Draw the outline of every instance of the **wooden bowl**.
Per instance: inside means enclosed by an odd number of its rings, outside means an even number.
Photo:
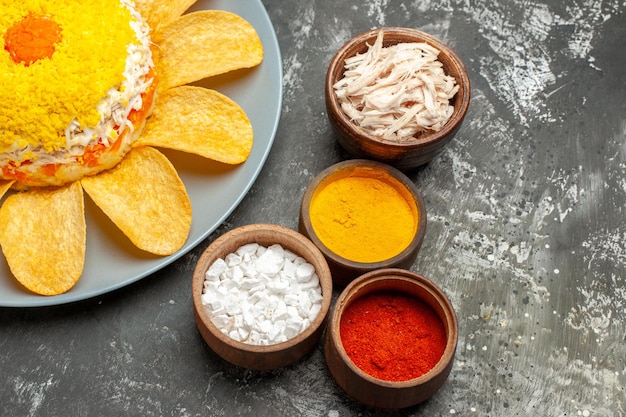
[[[443,292],[431,281],[421,275],[400,269],[383,269],[364,274],[346,287],[336,300],[329,321],[324,344],[324,354],[329,369],[335,380],[349,396],[361,403],[375,408],[396,409],[412,406],[424,401],[438,391],[447,379],[452,368],[458,337],[458,325],[455,312],[450,302]],[[342,344],[339,326],[343,313],[352,302],[364,295],[381,291],[395,291],[415,297],[427,303],[440,317],[446,331],[447,343],[442,356],[438,363],[426,373],[416,378],[398,382],[383,380],[371,376],[357,367],[347,354]]]
[[[226,361],[241,367],[256,370],[270,370],[286,366],[299,360],[309,353],[319,341],[326,324],[332,297],[332,279],[326,260],[317,247],[304,236],[286,227],[268,224],[254,224],[240,227],[223,234],[210,244],[200,257],[193,274],[192,287],[195,320],[200,333],[211,349]],[[256,243],[266,247],[277,244],[303,258],[314,267],[319,279],[323,297],[321,310],[308,328],[293,338],[281,343],[263,346],[249,344],[235,340],[223,333],[211,320],[201,299],[206,271],[216,260],[236,251],[240,247],[249,243]]]
[[[470,99],[470,80],[465,66],[455,51],[436,37],[416,29],[396,27],[387,27],[368,31],[358,35],[347,42],[333,57],[328,67],[325,84],[325,99],[328,119],[338,141],[347,152],[356,158],[367,158],[384,162],[403,170],[408,170],[423,165],[439,155],[447,144],[451,141],[458,131],[469,107]],[[342,110],[336,96],[333,85],[343,77],[345,59],[367,51],[369,45],[374,43],[380,30],[384,30],[383,46],[412,42],[424,42],[440,50],[438,59],[442,64],[446,74],[454,77],[460,89],[451,101],[455,111],[440,131],[426,133],[414,139],[398,142],[383,139],[367,132],[355,124]]]
[[[305,191],[301,202],[299,218],[299,231],[310,239],[321,251],[326,259],[331,270],[333,283],[338,286],[345,286],[356,277],[373,270],[392,267],[409,269],[415,260],[421,247],[426,231],[427,219],[425,202],[415,185],[407,176],[397,169],[386,164],[375,161],[354,159],[341,162],[327,168],[314,178]],[[371,176],[379,178],[392,185],[401,193],[409,204],[414,208],[417,219],[417,226],[410,244],[402,251],[389,259],[373,262],[357,262],[336,253],[323,243],[313,227],[310,208],[317,191],[332,181],[349,176]]]

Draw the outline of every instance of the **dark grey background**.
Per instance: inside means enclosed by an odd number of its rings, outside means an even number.
[[[626,98],[626,6],[623,0],[370,1],[292,0],[263,0],[276,30],[283,57],[285,86],[282,119],[274,146],[262,173],[243,202],[217,231],[182,259],[136,284],[99,298],[61,307],[0,310],[0,414],[22,416],[341,416],[620,416],[626,414],[626,318]],[[408,173],[422,192],[428,207],[428,230],[414,270],[436,281],[450,298],[458,313],[460,332],[455,364],[444,388],[424,404],[397,412],[376,411],[357,405],[343,394],[326,369],[321,347],[296,365],[271,372],[249,372],[226,364],[203,343],[193,321],[190,287],[192,270],[202,250],[219,234],[243,224],[269,222],[297,228],[298,205],[305,187],[319,171],[349,157],[338,147],[328,126],[323,101],[323,82],[327,64],[335,51],[351,36],[378,26],[409,26],[424,30],[447,41],[465,61],[472,83],[472,102],[464,125],[445,153],[425,167]]]

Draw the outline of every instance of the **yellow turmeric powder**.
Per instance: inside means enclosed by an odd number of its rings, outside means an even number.
[[[345,176],[330,178],[320,185],[312,197],[310,207],[310,216],[313,229],[323,244],[336,254],[352,261],[366,263],[382,261],[392,258],[408,247],[416,233],[419,215],[415,201],[407,188],[393,177],[379,174],[371,175],[357,170]]]

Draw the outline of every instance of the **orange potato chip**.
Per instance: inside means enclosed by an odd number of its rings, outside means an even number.
[[[154,33],[153,39],[159,46],[160,57],[156,63],[159,80],[159,91],[182,85],[234,70],[253,67],[259,64],[263,58],[263,47],[256,31],[248,22],[239,16],[229,12],[216,10],[203,10],[184,15]]]
[[[147,21],[151,28],[153,29],[167,25],[184,13],[188,8],[196,2],[196,0],[135,0],[135,6],[137,10]]]
[[[86,177],[81,180],[83,188],[96,204],[138,248],[159,255],[169,255],[181,248],[187,239],[191,224],[192,213],[191,204],[186,192],[185,187],[173,166],[166,157],[154,148],[142,147],[130,151],[118,165],[108,171],[102,172],[96,177]]]
[[[151,116],[147,121],[141,136],[133,146],[148,145],[173,149],[195,154],[227,164],[238,164],[244,162],[250,154],[253,143],[253,132],[251,124],[244,111],[234,101],[218,92],[199,87],[181,86],[164,92],[156,103]]]
[[[78,182],[59,188],[43,188],[14,194],[8,197],[0,209],[0,244],[11,271],[22,285],[33,292],[43,295],[55,295],[63,293],[72,288],[81,276],[84,264],[86,240],[83,191]]]

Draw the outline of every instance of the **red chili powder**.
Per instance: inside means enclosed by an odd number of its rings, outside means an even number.
[[[382,291],[368,294],[357,299],[347,306],[340,322],[340,335],[343,346],[348,355],[355,365],[368,374],[379,379],[391,381],[403,381],[415,378],[427,372],[437,364],[445,349],[447,341],[446,332],[441,319],[429,305],[420,299],[397,292]]]

